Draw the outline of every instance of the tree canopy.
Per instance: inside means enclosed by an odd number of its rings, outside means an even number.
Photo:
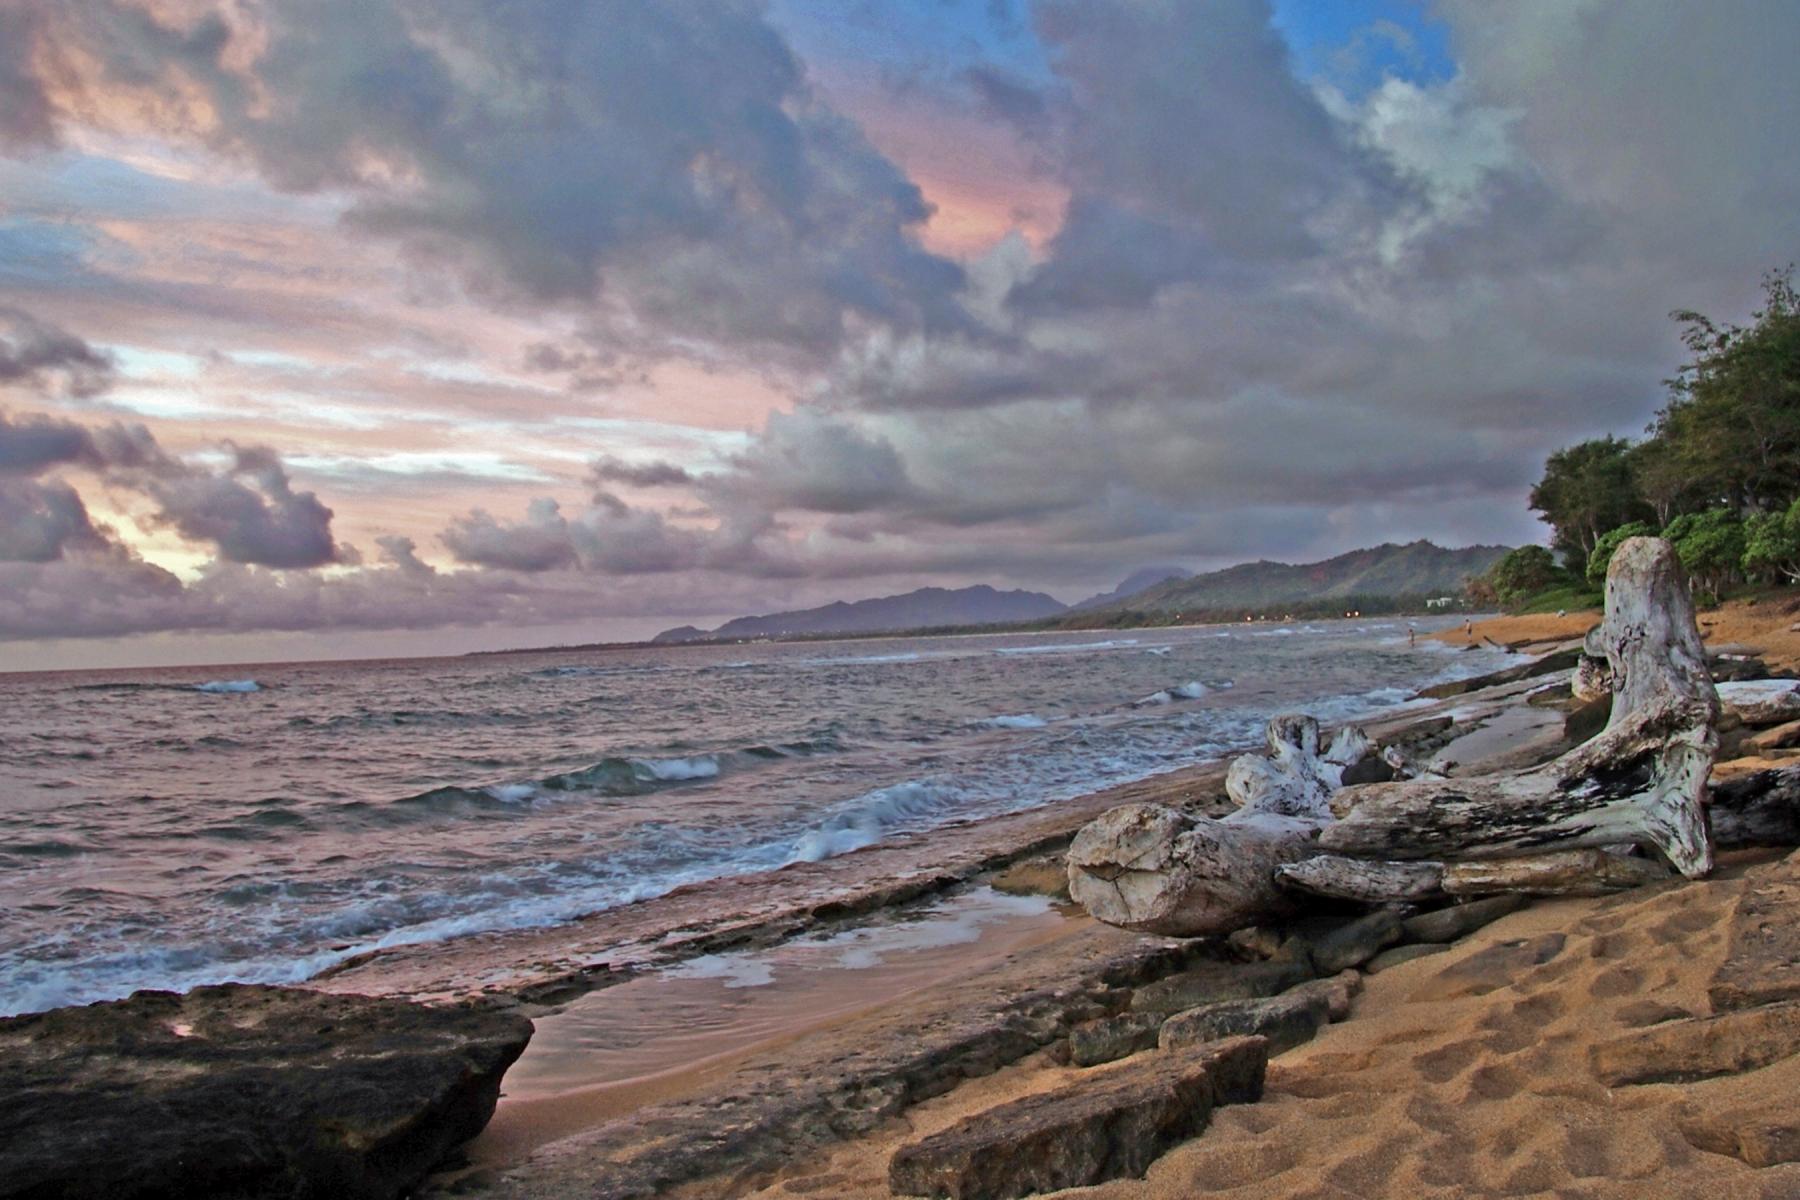
[[[1746,574],[1800,580],[1800,301],[1791,266],[1763,277],[1763,303],[1748,326],[1719,323],[1695,311],[1675,311],[1690,358],[1668,382],[1669,397],[1640,443],[1612,436],[1588,440],[1552,453],[1529,503],[1553,529],[1552,543],[1571,572],[1599,585],[1612,554],[1625,537],[1662,531],[1674,544],[1696,586],[1712,593]]]

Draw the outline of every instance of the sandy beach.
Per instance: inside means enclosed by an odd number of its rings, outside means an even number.
[[[888,1164],[898,1148],[989,1108],[1115,1068],[1069,1066],[1060,1047],[1067,1029],[1105,1008],[1124,980],[1156,978],[1201,945],[1111,930],[1058,899],[1061,845],[1085,819],[1116,804],[1139,799],[1219,811],[1221,766],[1180,772],[1030,813],[959,827],[746,881],[686,890],[576,927],[378,956],[323,981],[330,988],[414,988],[467,972],[431,962],[447,955],[489,955],[492,1003],[521,1003],[541,1028],[487,1132],[467,1149],[467,1165],[434,1181],[440,1192],[484,1196],[889,1197]],[[1800,1166],[1758,1167],[1695,1145],[1800,1079],[1793,1063],[1701,1083],[1612,1088],[1594,1079],[1592,1048],[1642,1026],[1708,1012],[1708,986],[1728,954],[1732,921],[1745,891],[1792,867],[1776,851],[1732,854],[1713,878],[1597,899],[1543,900],[1448,947],[1368,976],[1348,1018],[1271,1061],[1262,1102],[1219,1110],[1209,1131],[1158,1160],[1143,1180],[1121,1180],[1068,1195],[1156,1198],[1209,1193],[1244,1197],[1581,1196],[1782,1196],[1800,1191]],[[1377,733],[1452,725],[1435,752],[1467,769],[1544,758],[1561,743],[1561,713],[1523,700],[1564,676],[1501,684],[1391,717]],[[1477,624],[1474,636],[1553,647],[1583,634],[1592,614],[1500,619]],[[1710,633],[1768,644],[1768,622],[1729,615]],[[720,885],[761,891],[761,902],[714,921]],[[853,965],[799,959],[848,939],[873,948]],[[858,877],[850,902],[816,905],[813,897]],[[1007,911],[989,911],[1007,893],[1038,899]],[[961,923],[961,935],[936,937],[932,923]]]

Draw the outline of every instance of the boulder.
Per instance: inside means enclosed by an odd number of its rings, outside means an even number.
[[[1800,720],[1795,720],[1763,730],[1743,739],[1742,746],[1754,752],[1763,752],[1800,746]]]
[[[1420,958],[1442,953],[1450,949],[1449,943],[1434,943],[1422,942],[1397,946],[1383,952],[1368,962],[1364,968],[1369,974],[1375,974]]]
[[[1361,992],[1363,977],[1361,972],[1354,970],[1346,970],[1334,976],[1299,985],[1283,995],[1304,995],[1321,997],[1326,1002],[1328,1016],[1332,1023],[1343,1020],[1349,1015],[1354,998]]]
[[[1069,1060],[1073,1065],[1085,1067],[1111,1062],[1157,1045],[1159,1031],[1166,1014],[1149,1012],[1134,1012],[1099,1018],[1082,1023],[1071,1030],[1069,1037]]]
[[[1725,682],[1716,686],[1726,716],[1735,715],[1744,725],[1755,727],[1775,726],[1800,719],[1800,683],[1790,680],[1763,679],[1751,681]]]
[[[1307,962],[1279,957],[1260,963],[1208,963],[1141,987],[1134,992],[1130,1005],[1131,1011],[1168,1014],[1219,1001],[1268,997],[1313,978],[1314,973]]]
[[[1424,943],[1446,943],[1455,941],[1525,906],[1528,897],[1516,894],[1506,894],[1471,901],[1410,917],[1403,922],[1403,934],[1406,941]]]
[[[1253,1102],[1261,1096],[1268,1046],[1261,1038],[1238,1038],[1182,1052],[1145,1056],[1060,1089],[1023,1098],[971,1116],[942,1131],[900,1148],[890,1161],[889,1184],[896,1194],[971,1200],[998,1200],[1142,1175],[1167,1149],[1204,1131],[1215,1105]]]
[[[1788,1002],[1710,1016],[1665,1022],[1590,1047],[1590,1063],[1596,1077],[1607,1086],[1690,1081],[1754,1070],[1800,1053],[1800,1002]]]
[[[1762,1168],[1800,1160],[1800,1118],[1795,1115],[1791,1102],[1778,1100],[1729,1109],[1722,1112],[1686,1113],[1677,1118],[1677,1128],[1695,1148],[1709,1152],[1737,1157],[1751,1167]]]
[[[1330,975],[1362,964],[1402,938],[1403,920],[1399,913],[1391,909],[1382,909],[1310,938],[1308,950],[1314,967],[1320,975]]]
[[[0,1197],[88,1196],[127,1200],[278,1196],[286,1200],[387,1200],[407,1192],[452,1149],[480,1131],[493,1113],[503,1073],[523,1051],[534,1029],[524,1016],[493,1010],[443,1007],[267,986],[221,985],[180,994],[143,991],[128,999],[0,1019]]]
[[[1269,1055],[1275,1055],[1308,1041],[1329,1021],[1328,1002],[1324,995],[1296,990],[1277,997],[1215,1002],[1169,1016],[1161,1028],[1157,1045],[1165,1052],[1204,1045],[1228,1037],[1253,1035],[1267,1039]]]

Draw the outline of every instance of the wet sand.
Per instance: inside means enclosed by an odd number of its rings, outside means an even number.
[[[1789,627],[1800,622],[1800,598],[1774,597],[1755,600],[1736,600],[1698,612],[1697,619],[1706,644],[1715,651],[1745,650],[1758,652],[1766,664],[1773,669],[1800,669],[1800,632]],[[1601,619],[1598,610],[1584,610],[1563,615],[1541,614],[1496,617],[1477,622],[1469,634],[1460,626],[1423,636],[1452,646],[1483,645],[1521,646],[1535,652],[1553,643],[1578,639]]]
[[[777,1053],[786,1042],[865,1017],[985,969],[1000,959],[1068,936],[1087,920],[1043,897],[1011,897],[982,887],[892,919],[759,950],[704,956],[680,966],[585,995],[539,1020],[531,1045],[506,1076],[503,1096],[492,1122],[466,1150],[471,1162],[488,1167],[516,1162],[538,1147],[661,1101],[693,1093],[727,1076],[753,1054]]]

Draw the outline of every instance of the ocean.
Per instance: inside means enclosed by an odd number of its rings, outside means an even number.
[[[1431,681],[1493,669],[1504,656],[1407,641],[1405,621],[1351,620],[1275,625],[533,653],[441,659],[0,675],[0,1014],[231,980],[295,983],[369,949],[486,931],[552,925],[700,881],[844,854],[893,835],[1020,810],[1204,761],[1256,742],[1269,715],[1299,708],[1331,722],[1394,709]],[[1453,620],[1414,621],[1422,634]]]

